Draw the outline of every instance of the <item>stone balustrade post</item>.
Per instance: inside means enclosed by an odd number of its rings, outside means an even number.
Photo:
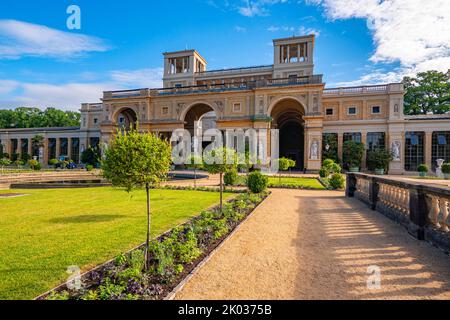
[[[378,199],[379,188],[379,184],[376,178],[375,177],[371,177],[373,178],[370,178],[369,197],[370,207],[372,210],[376,210],[376,206]]]
[[[347,197],[354,197],[354,196],[356,189],[356,176],[353,174],[348,173],[346,177],[346,192],[345,192]]]
[[[424,240],[424,229],[426,225],[427,221],[427,217],[429,210],[425,192],[421,186],[417,186],[419,187],[410,188],[409,192],[410,198],[409,196],[410,201],[409,206],[410,212],[409,216],[410,218],[410,222],[408,227],[408,231],[411,235],[420,240]]]

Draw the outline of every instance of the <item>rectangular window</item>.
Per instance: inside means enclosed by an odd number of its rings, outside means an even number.
[[[367,149],[371,151],[379,149],[384,149],[385,147],[385,133],[383,132],[369,132],[368,134],[367,132],[366,143]]]
[[[381,112],[381,107],[379,106],[372,106],[372,114],[380,114]]]
[[[333,115],[334,110],[332,109],[334,108],[327,108],[326,111],[326,115],[329,116]]]
[[[439,132],[433,132],[432,137],[432,167],[434,170],[437,166],[436,160],[442,159],[446,162],[450,162],[450,131],[443,131]]]
[[[174,88],[181,88],[182,86],[182,84],[178,83],[177,82],[174,86],[176,87]]]
[[[98,123],[98,119],[96,118],[94,118],[93,122],[94,120],[94,124],[97,124]]]
[[[68,154],[68,139],[66,138],[61,138],[60,141],[60,156],[67,156]]]
[[[164,115],[168,115],[169,113],[169,108],[167,107],[163,107],[162,110],[162,114]]]
[[[54,138],[49,138],[48,143],[48,156],[49,160],[57,158],[56,157],[56,139]]]
[[[357,113],[357,108],[355,107],[348,107],[347,112],[348,115],[356,115]]]
[[[234,103],[233,106],[233,112],[241,112],[241,103]]]
[[[71,153],[71,157],[74,162],[74,163],[78,164],[79,162],[79,151],[80,153],[79,144],[79,138],[72,138]]]
[[[344,133],[343,138],[343,142],[350,141],[361,142],[361,133],[357,132],[352,132],[354,133]]]
[[[417,171],[417,168],[419,165],[424,163],[424,132],[406,132],[405,137],[405,171]]]

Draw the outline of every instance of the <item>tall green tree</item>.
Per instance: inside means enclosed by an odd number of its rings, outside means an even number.
[[[437,114],[442,114],[450,111],[450,69],[446,73],[435,71],[430,71],[418,73],[416,77],[404,77],[403,82],[406,92],[404,99],[405,114],[410,115],[417,115],[430,113]]]
[[[150,188],[166,178],[170,168],[171,162],[171,148],[169,143],[150,133],[141,134],[137,130],[133,129],[125,133],[118,132],[111,142],[105,153],[105,157],[102,163],[103,176],[114,185],[112,186],[123,187],[128,193],[137,188],[145,188],[146,192],[147,208],[147,234],[145,252],[145,267],[148,271],[149,263],[149,248],[151,225],[150,196]]]
[[[80,113],[71,111],[64,111],[53,108],[48,108],[43,111],[37,108],[31,108],[19,107],[19,108],[8,110],[0,110],[0,129],[17,128],[26,128],[49,127],[59,127],[80,126]]]

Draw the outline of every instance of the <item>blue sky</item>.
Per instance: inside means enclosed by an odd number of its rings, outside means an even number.
[[[21,106],[54,107],[76,110],[81,102],[97,102],[102,91],[138,87],[160,87],[162,52],[195,48],[208,60],[208,69],[271,64],[273,60],[272,39],[309,33],[316,33],[315,72],[323,74],[327,86],[354,85],[398,81],[404,75],[428,69],[447,70],[450,66],[450,0],[434,0],[430,6],[419,0],[248,0],[222,1],[215,0],[167,1],[130,0],[126,1],[80,0],[63,1],[45,0],[0,2],[0,108]],[[78,5],[81,10],[81,30],[69,30],[66,25],[68,5]]]

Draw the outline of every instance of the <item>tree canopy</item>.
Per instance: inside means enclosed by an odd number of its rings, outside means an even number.
[[[21,128],[57,127],[61,127],[80,126],[80,113],[72,111],[65,111],[53,108],[48,108],[43,111],[37,108],[33,108],[19,107],[21,108],[0,110],[0,129]]]
[[[417,115],[430,113],[437,114],[442,114],[450,111],[450,69],[446,73],[435,71],[430,71],[418,73],[416,77],[404,77],[403,82],[406,92],[404,99],[404,111],[406,115]]]

